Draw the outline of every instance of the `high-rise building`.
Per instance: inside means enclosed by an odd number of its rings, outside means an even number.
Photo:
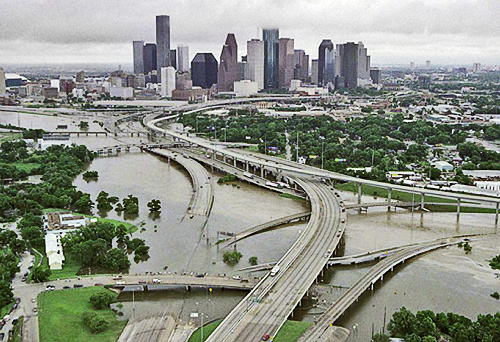
[[[330,39],[324,39],[321,43],[319,47],[318,54],[318,85],[326,85],[329,81],[333,81],[333,73],[335,53],[334,46]]]
[[[432,61],[428,60],[426,62],[426,69],[430,69],[431,67],[431,62]]]
[[[156,44],[152,43],[148,43],[144,45],[143,54],[143,58],[144,74],[149,74],[153,71],[151,70],[156,70],[157,62],[157,51]]]
[[[249,71],[249,66],[248,62],[244,61],[240,62],[238,62],[238,80],[250,80]]]
[[[162,97],[172,98],[172,92],[175,88],[176,84],[176,71],[174,67],[170,66],[169,67],[165,67],[161,68],[161,84],[160,93]]]
[[[143,74],[144,72],[144,41],[133,41],[133,56],[134,74]]]
[[[318,59],[314,59],[313,61],[312,59],[311,70],[311,83],[314,84],[318,85],[319,77],[318,78],[319,70],[319,63]]]
[[[79,83],[84,83],[85,79],[85,72],[83,71],[81,71],[77,73],[76,78],[76,82]]]
[[[193,86],[198,86],[206,89],[211,88],[213,84],[217,84],[218,63],[212,53],[197,53],[193,59],[191,63],[191,78],[193,82]]]
[[[379,68],[371,68],[370,71],[370,78],[371,78],[373,83],[376,84],[380,84],[381,82],[381,69]]]
[[[415,70],[415,63],[414,62],[410,62],[410,70],[413,70],[411,71]]]
[[[222,49],[220,60],[218,75],[218,90],[223,92],[230,91],[234,91],[234,82],[238,81],[239,77],[238,72],[238,65],[237,50],[238,48],[234,33],[229,33],[226,39],[225,44]]]
[[[370,56],[367,55],[367,50],[362,42],[358,42],[358,78],[363,79],[369,79],[370,77]]]
[[[475,73],[480,72],[482,70],[481,65],[481,63],[473,63],[472,70]]]
[[[60,77],[59,82],[59,89],[61,92],[65,92],[67,94],[71,94],[73,89],[75,89],[76,86],[74,81],[72,77]]]
[[[342,85],[346,88],[353,89],[357,88],[358,83],[358,44],[351,42],[347,42],[349,43],[343,44],[342,63],[342,69],[341,74],[344,79],[344,84]]]
[[[279,38],[279,61],[278,65],[279,65],[278,83],[280,88],[286,88],[290,87],[290,84],[293,77],[294,67],[294,40],[289,38]]]
[[[279,67],[279,29],[263,29],[264,53],[264,89],[276,89],[279,85],[278,81]]]
[[[5,72],[1,67],[0,70],[0,95],[6,94],[6,85],[5,76]]]
[[[171,65],[170,52],[170,20],[169,16],[165,15],[156,16],[156,32],[157,68],[156,68],[159,72],[162,67],[166,67]]]
[[[178,66],[177,70],[181,72],[189,71],[190,66],[189,59],[189,47],[185,45],[179,45],[177,48]]]
[[[175,49],[171,50],[170,51],[170,66],[174,67],[175,70],[177,67],[177,54]]]
[[[294,53],[294,74],[293,78],[298,79],[304,82],[308,82],[309,76],[309,56],[305,54],[305,50],[295,50]]]
[[[256,39],[251,39],[253,40],[247,41],[247,58],[249,78],[252,81],[257,82],[259,90],[264,89],[264,41]]]

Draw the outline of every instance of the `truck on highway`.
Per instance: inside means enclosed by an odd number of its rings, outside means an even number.
[[[280,188],[281,190],[282,186],[275,182],[267,181],[266,181],[265,185],[268,186],[276,188]]]
[[[279,265],[275,265],[272,269],[270,273],[270,276],[273,277],[277,274],[278,274],[280,270],[280,266]]]
[[[254,177],[254,175],[252,173],[248,172],[243,172],[243,176],[248,178],[253,179]]]

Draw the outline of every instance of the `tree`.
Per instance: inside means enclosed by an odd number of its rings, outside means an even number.
[[[91,199],[89,194],[84,194],[74,203],[74,207],[75,211],[86,214],[90,214],[94,205]]]
[[[161,208],[161,201],[156,199],[152,199],[151,201],[147,203],[148,209],[149,207],[150,212],[160,212]]]
[[[125,270],[129,268],[130,266],[130,261],[129,261],[127,256],[123,250],[117,248],[113,248],[108,251],[106,258],[105,264],[108,269],[114,272]]]
[[[0,307],[3,307],[8,304],[12,302],[13,298],[13,294],[11,285],[9,281],[7,280],[1,280],[0,283]]]
[[[388,325],[388,329],[391,333],[391,335],[398,337],[404,337],[411,334],[416,333],[417,329],[418,321],[413,313],[404,307],[403,306],[400,310],[395,312],[392,317]]]
[[[254,266],[258,264],[258,258],[255,256],[253,256],[249,258],[249,264],[253,266]]]
[[[223,255],[223,262],[224,262],[229,265],[232,266],[236,265],[239,261],[241,259],[242,255],[240,252],[236,251],[226,251]]]
[[[90,179],[97,179],[99,176],[98,171],[87,171],[82,175],[85,180]]]
[[[104,191],[100,191],[96,199],[97,205],[97,209],[100,211],[108,211],[113,209],[113,208],[109,200],[109,195],[108,193]]]
[[[108,328],[109,324],[109,322],[101,315],[95,312],[91,311],[86,311],[82,314],[82,318],[84,326],[88,328],[90,332],[94,334],[99,333],[104,331]]]
[[[86,121],[80,121],[79,125],[78,125],[81,130],[88,130],[89,128],[89,123]]]
[[[48,279],[51,275],[51,270],[45,267],[40,266],[38,267],[33,268],[32,273],[32,279],[33,281],[38,283],[47,281]]]
[[[114,297],[111,293],[105,292],[100,292],[90,296],[89,301],[93,307],[97,310],[101,310],[110,307],[108,306],[115,301]]]
[[[374,342],[390,342],[390,337],[388,335],[382,334],[374,334],[371,341]]]

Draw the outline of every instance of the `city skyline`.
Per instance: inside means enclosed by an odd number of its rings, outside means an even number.
[[[0,0],[3,8],[0,19],[5,24],[0,36],[0,63],[115,63],[130,64],[132,57],[130,42],[134,40],[155,41],[155,26],[151,18],[157,15],[170,15],[171,47],[181,44],[190,46],[190,61],[197,52],[210,52],[217,56],[228,32],[235,33],[240,47],[239,56],[246,55],[246,41],[255,38],[261,38],[263,27],[279,27],[281,36],[294,39],[296,48],[304,49],[313,59],[317,59],[317,47],[323,39],[331,39],[334,44],[361,41],[370,48],[373,64],[408,64],[413,61],[420,65],[431,59],[433,65],[444,64],[468,64],[479,62],[485,65],[500,64],[500,47],[497,43],[500,29],[496,24],[495,13],[500,12],[500,3],[493,1],[484,1],[479,4],[474,1],[444,1],[437,3],[427,0],[397,3],[379,0],[368,4],[358,1],[316,2],[312,4],[298,0],[289,2],[277,1],[270,3],[259,1],[248,3],[237,1],[223,1],[215,8],[197,0],[171,2],[167,5],[156,0],[145,3],[134,3],[134,14],[126,14],[131,5],[129,1],[106,1],[97,8],[91,3],[82,3],[77,6],[54,0],[49,7],[42,2],[11,3],[5,0]]]

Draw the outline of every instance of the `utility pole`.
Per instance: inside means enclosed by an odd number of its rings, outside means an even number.
[[[267,137],[265,137],[265,154],[267,154]]]
[[[296,161],[298,164],[299,150],[299,135],[297,130],[296,146]]]

